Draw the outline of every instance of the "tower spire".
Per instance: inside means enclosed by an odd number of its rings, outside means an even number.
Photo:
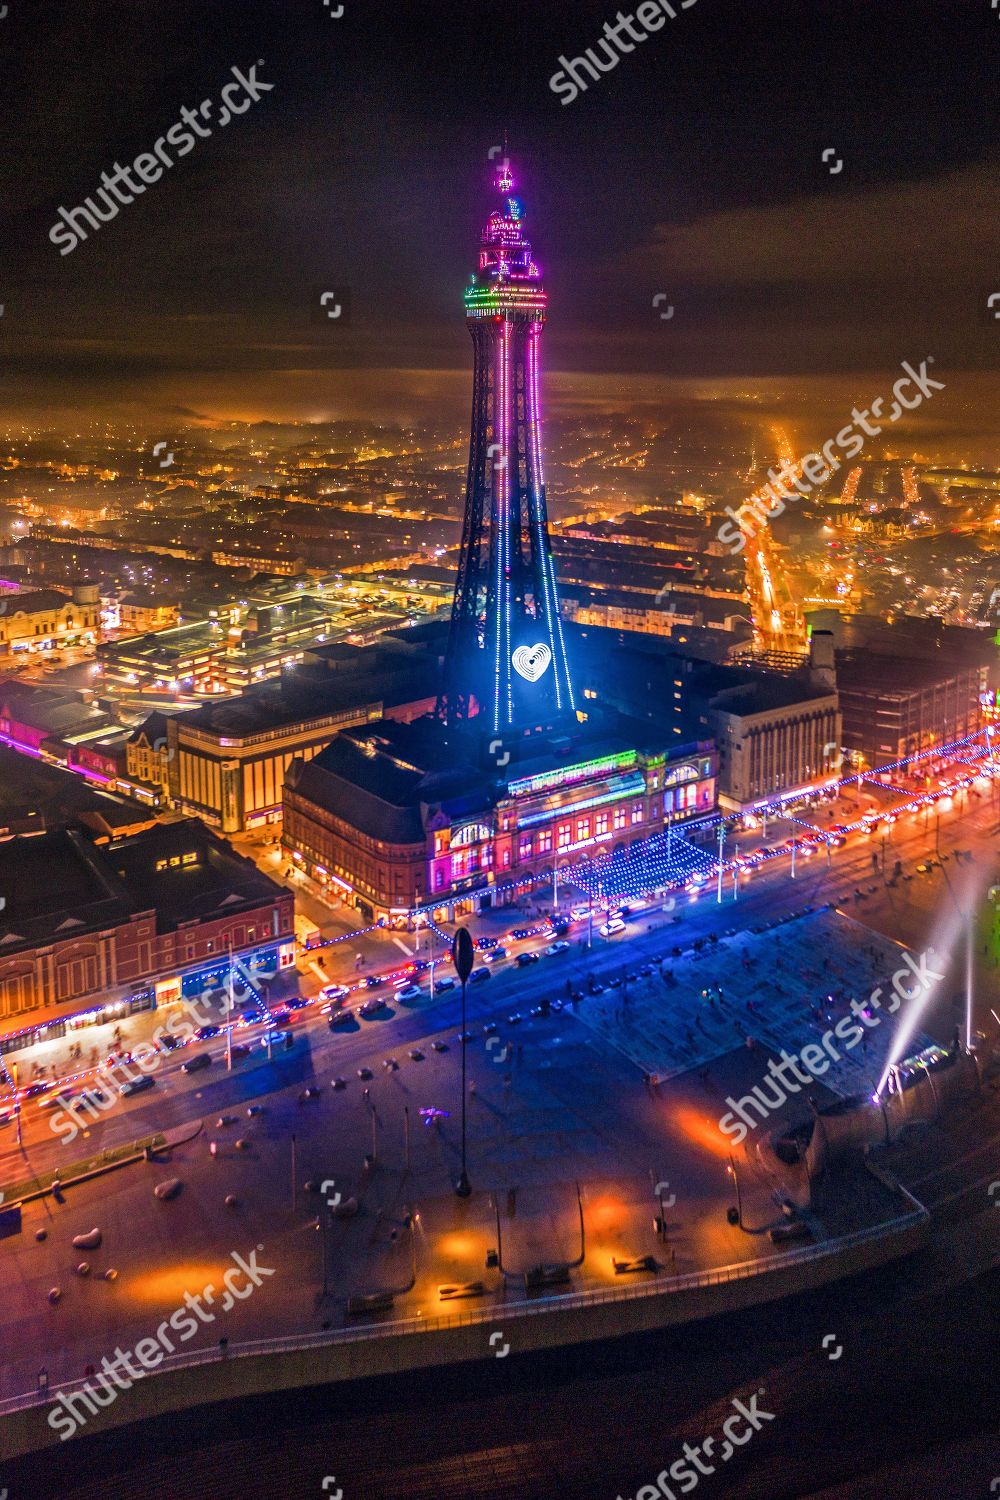
[[[502,204],[491,212],[481,235],[478,268],[465,295],[467,322],[474,345],[473,412],[463,534],[438,716],[449,723],[480,717],[484,730],[494,733],[548,724],[575,712],[560,615],[548,523],[542,463],[539,394],[539,348],[548,306],[539,268],[524,233],[524,205],[514,191],[514,176],[506,155],[495,180]]]

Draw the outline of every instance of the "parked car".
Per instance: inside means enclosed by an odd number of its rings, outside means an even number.
[[[275,1047],[291,1047],[292,1036],[291,1032],[276,1031],[264,1032],[261,1038],[261,1048],[262,1046],[266,1051],[269,1043],[272,1050]]]
[[[156,1080],[150,1075],[145,1075],[135,1079],[126,1081],[121,1087],[120,1093],[122,1097],[130,1097],[154,1086]],[[210,1060],[208,1054],[200,1054],[205,1058],[206,1062]]]
[[[506,948],[502,946],[498,945],[487,953],[486,958],[486,963],[496,963],[505,959],[509,956]]]
[[[194,1055],[182,1064],[182,1070],[189,1074],[208,1067],[212,1061],[211,1055],[207,1052],[203,1052]],[[150,1082],[154,1081],[150,1078]]]
[[[433,1050],[438,1053],[443,1053],[449,1051],[448,1044],[441,1041],[435,1041],[431,1043],[432,1049]]]
[[[517,966],[522,968],[539,961],[539,956],[537,952],[531,951],[524,951],[515,956],[515,962]]]
[[[423,997],[423,991],[420,986],[411,982],[404,985],[396,991],[396,999],[403,1003],[407,1003],[416,1001]]]
[[[610,937],[621,933],[626,930],[626,923],[619,917],[612,918],[601,927],[601,934],[606,937]]]
[[[408,1056],[415,1061],[420,1061],[424,1060],[425,1056],[424,1052],[418,1048],[414,1048],[409,1050]]]
[[[570,945],[567,941],[559,940],[549,945],[545,950],[547,955],[554,956],[561,954],[569,950]]]
[[[384,998],[380,997],[376,997],[366,1001],[361,1005],[359,1013],[362,1017],[367,1018],[373,1017],[386,1009],[386,1002]]]
[[[357,1069],[357,1077],[363,1081],[370,1081],[373,1077],[373,1073],[371,1069],[366,1066],[362,1066]]]
[[[491,969],[481,966],[473,969],[469,977],[469,984],[473,983],[482,982],[491,978]]]
[[[439,978],[435,978],[434,984],[436,993],[441,992],[446,992],[456,987],[457,981],[455,977],[451,975],[445,975]]]
[[[331,1030],[349,1026],[355,1019],[354,1012],[350,1009],[345,1009],[341,1010],[336,1010],[331,1013],[328,1020],[328,1024]]]
[[[333,984],[323,987],[320,993],[320,998],[327,1007],[344,1001],[351,992],[346,986]]]

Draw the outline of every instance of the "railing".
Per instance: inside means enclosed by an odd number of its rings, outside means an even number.
[[[362,1327],[320,1331],[281,1338],[250,1341],[221,1348],[216,1346],[166,1356],[156,1368],[158,1373],[244,1357],[298,1352],[310,1349],[470,1327],[504,1319],[536,1316],[713,1287],[768,1274],[783,1269],[828,1259],[853,1247],[930,1222],[930,1212],[919,1203],[916,1209],[885,1224],[871,1226],[827,1242],[710,1270],[663,1278],[648,1284],[604,1288],[480,1308],[465,1313],[412,1318]],[[43,1392],[33,1391],[0,1401],[0,1416],[46,1403],[62,1390],[68,1394],[84,1388],[88,1381],[82,1378]]]

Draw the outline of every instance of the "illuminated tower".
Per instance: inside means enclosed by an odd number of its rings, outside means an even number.
[[[505,160],[494,183],[502,202],[490,215],[482,235],[479,268],[465,294],[467,320],[474,346],[473,406],[463,534],[438,717],[451,725],[475,717],[486,733],[553,723],[575,712],[564,641],[548,527],[540,440],[539,347],[546,316],[546,295],[523,228],[523,203],[513,194],[514,180]]]

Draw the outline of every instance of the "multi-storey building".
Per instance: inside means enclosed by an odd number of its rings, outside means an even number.
[[[172,1002],[218,983],[220,967],[228,965],[230,951],[244,969],[268,976],[294,963],[294,898],[196,820],[186,820],[96,845],[80,830],[65,829],[8,840],[0,848],[0,1051],[11,1052],[95,1021]]]
[[[73,644],[89,644],[96,640],[100,626],[100,601],[96,585],[78,585],[70,596],[52,588],[0,593],[0,657],[23,652],[47,649]]]
[[[294,763],[285,786],[283,844],[299,866],[358,907],[369,921],[375,916],[400,917],[416,905],[468,909],[510,900],[531,882],[597,857],[615,855],[663,830],[666,824],[712,810],[715,802],[716,761],[711,741],[663,750],[655,734],[643,749],[634,748],[620,733],[536,736],[522,744],[520,758],[502,775],[478,767],[474,739],[464,738],[465,760],[455,741],[442,764],[440,739],[427,719],[408,725],[383,722],[342,732],[319,756]]]

